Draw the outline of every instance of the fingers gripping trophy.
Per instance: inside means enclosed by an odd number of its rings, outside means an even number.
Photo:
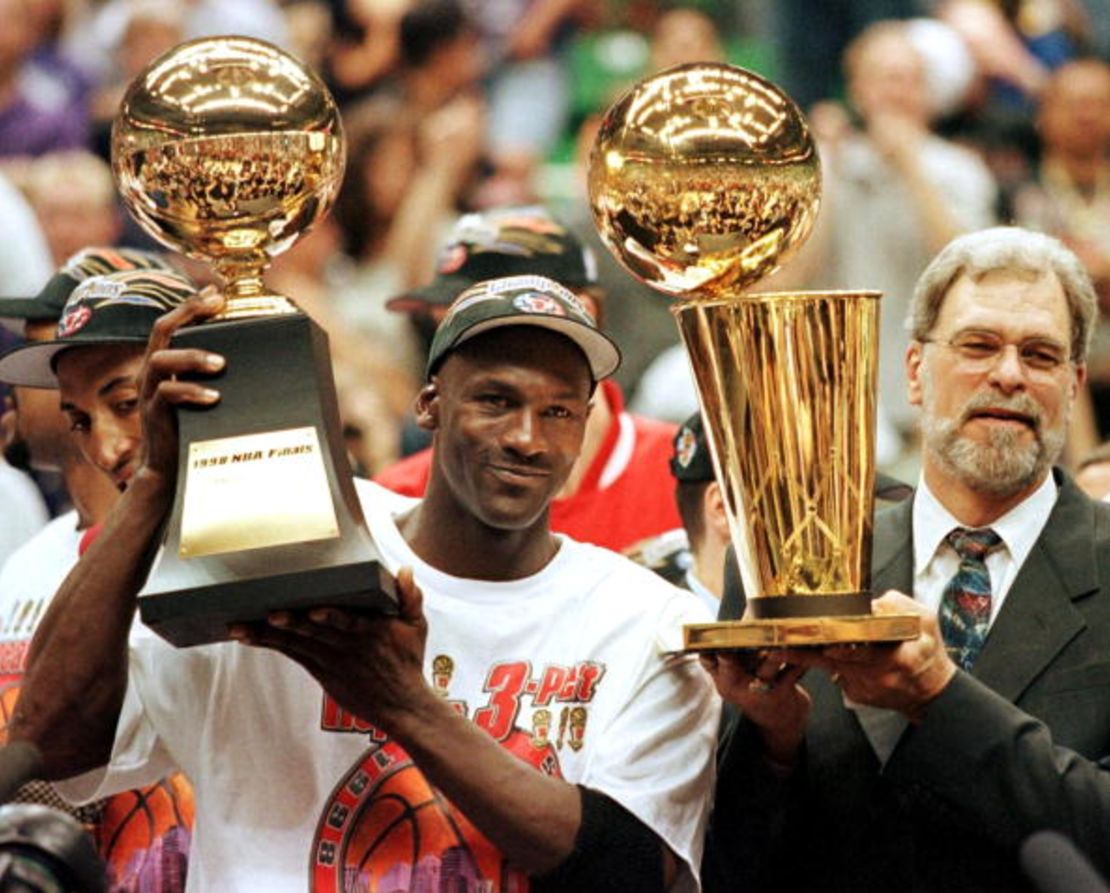
[[[226,311],[214,320],[176,331],[174,347],[198,347],[227,357],[226,372],[217,380],[221,401],[212,408],[182,408],[178,413],[180,452],[177,490],[162,549],[139,600],[143,620],[175,645],[190,645],[227,638],[227,624],[262,619],[270,610],[294,610],[320,604],[389,610],[394,607],[393,580],[385,571],[364,523],[343,444],[326,335],[286,297],[267,293],[261,280],[264,267],[327,212],[339,191],[345,160],[344,137],[336,104],[319,78],[294,58],[266,42],[230,35],[182,43],[153,62],[128,88],[112,130],[112,167],[121,196],[134,217],[150,235],[168,247],[211,264],[225,281]]]
[[[745,619],[686,626],[685,650],[752,649],[911,639],[919,634],[919,620],[911,615],[872,614],[870,591],[879,292],[754,293],[750,288],[785,263],[811,232],[820,202],[820,161],[806,122],[793,101],[765,78],[730,65],[699,63],[666,70],[637,84],[608,111],[592,149],[588,189],[596,224],[606,245],[633,275],[677,302],[672,307],[692,370],[746,596]]]

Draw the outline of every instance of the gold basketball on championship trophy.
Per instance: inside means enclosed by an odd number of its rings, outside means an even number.
[[[916,615],[872,615],[870,586],[879,294],[875,292],[754,293],[746,290],[781,266],[809,235],[817,215],[821,188],[819,156],[804,118],[789,96],[761,76],[727,64],[696,63],[667,70],[634,86],[606,114],[592,150],[588,189],[596,224],[605,243],[633,275],[670,297],[683,298],[672,307],[688,354],[746,596],[746,619],[686,626],[685,646],[688,651],[898,640],[916,637],[920,627]]]
[[[172,344],[215,352],[227,357],[226,371],[216,382],[222,398],[213,408],[178,410],[180,449],[178,488],[161,551],[139,600],[144,621],[176,645],[190,645],[227,638],[227,624],[259,620],[272,610],[294,610],[320,604],[392,610],[394,582],[384,570],[363,519],[344,446],[326,334],[287,298],[268,293],[261,278],[265,267],[326,213],[337,197],[345,165],[345,142],[337,106],[318,75],[278,47],[246,37],[228,36],[194,40],[174,48],[150,64],[127,89],[112,131],[112,167],[123,201],[146,232],[170,248],[210,264],[224,278],[227,309],[215,320],[177,330]]]

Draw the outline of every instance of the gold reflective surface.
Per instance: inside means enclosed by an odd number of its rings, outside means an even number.
[[[636,277],[670,296],[717,296],[750,286],[778,268],[810,232],[818,209],[820,190],[820,162],[805,119],[789,96],[763,77],[728,64],[699,63],[671,69],[640,82],[607,112],[592,151],[588,181],[591,204],[600,235],[614,254]]]
[[[814,292],[786,294],[754,294],[713,301],[689,301],[673,306],[697,386],[705,427],[724,499],[745,591],[749,600],[778,595],[851,594],[869,589],[873,505],[875,408],[879,298],[876,292]]]
[[[684,652],[818,646],[851,643],[884,643],[911,640],[920,635],[920,618],[916,615],[860,615],[856,616],[761,620],[691,624],[684,626]]]
[[[190,443],[185,477],[181,528],[180,557],[191,558],[339,537],[339,527],[316,428],[309,426]]]
[[[332,206],[341,184],[345,162],[345,144],[337,106],[319,77],[287,53],[263,41],[242,37],[215,37],[187,42],[158,58],[132,83],[122,102],[112,130],[112,165],[122,199],[143,228],[163,245],[212,264],[228,283],[229,316],[280,310],[282,305],[265,296],[260,275],[272,256],[286,249]]]

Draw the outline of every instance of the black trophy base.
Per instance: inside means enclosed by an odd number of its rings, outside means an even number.
[[[179,330],[173,337],[173,347],[201,348],[227,357],[226,371],[211,381],[222,397],[214,407],[178,409],[179,457],[177,489],[161,548],[138,602],[142,621],[171,643],[181,647],[229,640],[229,624],[262,621],[271,611],[301,611],[321,605],[365,612],[396,613],[395,582],[385,569],[363,518],[343,441],[326,335],[309,317],[298,314],[212,322]]]
[[[185,590],[143,593],[139,599],[140,614],[144,623],[172,644],[180,648],[230,639],[228,629],[231,624],[260,622],[272,611],[303,611],[324,605],[362,612],[396,614],[395,580],[379,562],[373,560],[341,566],[331,566],[262,577],[250,580],[241,578]]]

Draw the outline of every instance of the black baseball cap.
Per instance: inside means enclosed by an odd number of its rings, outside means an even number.
[[[679,483],[695,483],[710,482],[715,479],[714,470],[705,433],[703,421],[700,413],[695,413],[683,423],[676,434],[673,442],[674,451],[669,463],[672,475]]]
[[[433,338],[425,373],[430,378],[448,353],[471,338],[494,329],[507,326],[537,326],[557,332],[569,338],[581,349],[589,364],[593,381],[598,381],[613,373],[620,364],[620,352],[616,345],[598,329],[595,320],[575,295],[557,282],[542,276],[531,275],[498,278],[478,283],[463,291],[449,307]]]
[[[83,346],[113,344],[145,344],[157,319],[166,312],[196,294],[196,286],[180,274],[154,270],[128,270],[87,278],[74,289],[64,307],[54,340],[29,344],[0,355],[0,381],[27,387],[56,388],[55,359],[62,351]]]
[[[73,254],[47,282],[36,296],[21,298],[0,298],[0,318],[31,320],[55,320],[59,319],[69,297],[78,284],[89,278],[119,271],[134,270],[159,270],[169,272],[177,272],[165,255],[135,249],[97,246],[84,248]]]
[[[386,305],[390,310],[401,312],[418,312],[432,306],[447,306],[463,291],[475,283],[495,278],[522,275],[537,275],[552,279],[568,289],[581,289],[597,284],[596,260],[592,252],[541,205],[501,208],[465,215],[456,223],[438,257],[436,277],[430,284],[390,299]]]

